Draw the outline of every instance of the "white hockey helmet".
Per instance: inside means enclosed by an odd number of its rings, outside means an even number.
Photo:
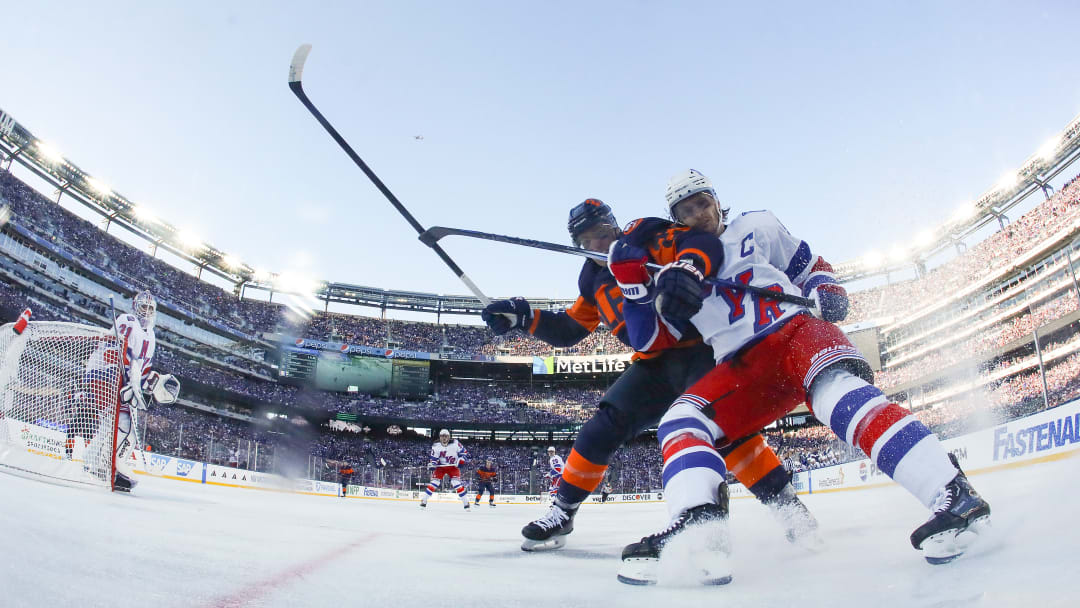
[[[731,207],[720,203],[715,190],[710,180],[700,172],[694,169],[688,169],[671,177],[666,188],[665,197],[669,213],[672,218],[678,221],[674,213],[674,207],[683,200],[701,192],[708,192],[716,202],[721,216],[721,222],[725,224]]]
[[[439,433],[439,439],[441,440],[445,437],[448,441],[451,436],[450,431],[447,429],[442,429]]]
[[[147,290],[142,290],[134,296],[132,306],[133,314],[138,320],[144,330],[153,327],[156,319],[156,300],[152,294]]]
[[[556,452],[556,448],[552,446],[550,446],[547,450],[548,453],[551,454]]]

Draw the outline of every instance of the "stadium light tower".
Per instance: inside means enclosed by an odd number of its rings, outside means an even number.
[[[42,157],[51,163],[58,163],[62,161],[63,157],[57,149],[43,141],[36,141],[35,146]]]
[[[1000,191],[1004,192],[1012,189],[1019,183],[1020,177],[1017,171],[1008,171],[1000,178],[995,187]]]
[[[191,231],[185,230],[181,230],[176,235],[177,240],[180,245],[189,251],[196,251],[202,248],[203,246],[201,239]]]
[[[137,205],[134,211],[135,216],[146,223],[152,224],[158,222],[158,217],[152,210],[144,205]]]
[[[1052,137],[1043,144],[1037,151],[1036,155],[1039,160],[1046,162],[1053,160],[1061,140],[1060,134]]]
[[[90,188],[102,195],[103,198],[107,198],[111,192],[111,189],[104,183],[92,177],[87,177],[86,181]]]

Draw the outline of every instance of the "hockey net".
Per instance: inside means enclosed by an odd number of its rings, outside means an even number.
[[[0,470],[41,476],[52,480],[111,487],[115,472],[116,434],[120,379],[117,342],[111,330],[65,322],[31,322],[21,334],[15,334],[10,323],[0,327]]]

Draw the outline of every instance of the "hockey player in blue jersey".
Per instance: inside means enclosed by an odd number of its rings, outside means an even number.
[[[635,349],[649,351],[679,340],[684,332],[696,330],[713,349],[718,364],[671,405],[660,422],[658,436],[664,460],[663,483],[672,523],[664,530],[625,547],[619,580],[633,584],[656,583],[656,562],[668,542],[694,524],[710,523],[724,527],[727,519],[726,464],[714,447],[758,431],[805,401],[817,419],[831,428],[841,440],[861,448],[880,468],[931,510],[931,518],[911,535],[911,542],[933,564],[948,562],[963,553],[965,543],[989,521],[990,507],[972,488],[963,472],[927,427],[873,386],[871,368],[834,323],[846,318],[847,297],[828,264],[767,211],[744,213],[725,227],[714,188],[704,176],[692,169],[671,179],[666,197],[672,218],[695,230],[679,244],[668,249],[647,251],[624,239],[612,245],[608,262],[626,297],[624,312],[628,335]],[[703,583],[723,584],[731,580],[724,541],[696,556]],[[815,310],[724,286],[705,286],[706,276],[806,297],[817,303]],[[649,260],[666,266],[653,277],[643,265]]]
[[[583,425],[565,461],[555,493],[555,499],[547,514],[523,527],[523,551],[545,550],[561,547],[573,529],[574,518],[580,504],[600,485],[610,460],[618,448],[658,422],[661,415],[678,395],[714,366],[711,349],[695,334],[688,334],[664,349],[635,353],[631,366],[606,390],[594,415]],[[498,336],[516,328],[555,346],[567,347],[578,343],[603,324],[623,343],[629,345],[623,315],[623,296],[607,266],[590,260],[584,263],[578,278],[579,296],[573,306],[561,312],[533,310],[523,298],[494,302],[483,311],[483,319]],[[779,517],[790,540],[813,537],[817,522],[797,497],[786,471],[760,434],[753,433],[727,444],[722,451],[736,477]],[[571,209],[567,226],[574,246],[594,251],[605,251],[622,233],[609,206],[598,199],[588,199]],[[670,234],[635,226],[633,239],[646,247],[664,247]]]

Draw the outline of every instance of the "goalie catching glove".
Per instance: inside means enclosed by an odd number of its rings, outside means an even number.
[[[524,298],[516,297],[511,299],[493,302],[484,308],[481,314],[482,319],[495,335],[502,335],[513,329],[520,329],[525,330],[532,317],[530,305]]]
[[[704,276],[690,261],[680,260],[663,267],[656,275],[656,296],[654,305],[657,312],[670,321],[687,321],[701,310],[704,298],[703,287]]]
[[[170,374],[161,374],[152,370],[142,381],[140,387],[143,393],[150,393],[158,403],[167,404],[174,403],[178,398],[180,390],[180,384],[177,378]],[[134,404],[141,409],[147,408],[145,400],[137,400],[133,387],[129,384],[125,384],[120,391],[120,399],[122,403],[129,405]]]

